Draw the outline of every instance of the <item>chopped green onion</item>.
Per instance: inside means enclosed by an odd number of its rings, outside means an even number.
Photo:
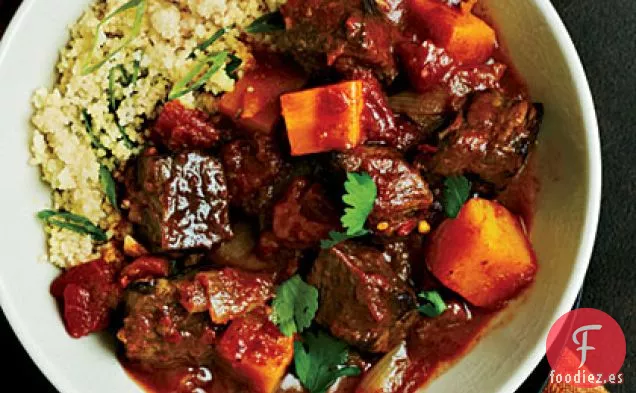
[[[285,25],[284,20],[280,12],[273,12],[264,15],[256,20],[251,24],[245,28],[245,32],[249,34],[266,33],[274,32],[282,30],[285,30]]]
[[[196,57],[196,52],[198,51],[203,52],[210,46],[223,36],[228,30],[229,29],[223,28],[222,28],[217,31],[209,38],[197,46],[192,52],[189,56],[189,58],[193,58]]]
[[[95,31],[95,35],[90,53],[86,61],[82,67],[82,75],[87,75],[97,70],[120,51],[132,42],[139,34],[141,30],[143,18],[147,5],[146,0],[130,0],[119,8],[104,18],[97,26]],[[98,61],[93,62],[98,43],[99,34],[102,27],[112,18],[128,10],[134,9],[136,7],[136,13],[134,22],[131,31],[122,39],[122,43],[110,53]]]
[[[169,100],[173,100],[198,89],[205,85],[208,80],[225,65],[229,55],[227,51],[223,51],[211,55],[199,61],[187,75],[173,86],[168,98]],[[206,65],[209,65],[209,68],[200,78],[193,82],[193,81],[203,70]]]
[[[109,73],[109,84],[108,89],[110,105],[112,111],[116,111],[117,107],[116,99],[115,94],[115,84],[117,81],[117,72],[119,72],[119,76],[123,77],[124,82],[122,86],[126,86],[130,84],[133,78],[128,74],[123,65],[119,65],[112,68]]]
[[[96,135],[94,135],[92,124],[92,120],[87,110],[82,108],[82,119],[85,126],[86,131],[90,138],[92,144],[95,149],[102,149],[106,150],[105,146],[99,141]]]
[[[91,221],[84,217],[66,212],[59,212],[51,210],[42,210],[37,215],[38,219],[39,219],[47,224],[70,230],[82,234],[91,236],[95,241],[104,242],[108,240],[108,237],[105,231],[93,224]]]
[[[109,201],[115,210],[119,210],[118,207],[116,189],[116,185],[111,173],[104,165],[101,164],[99,174],[100,182],[105,193]]]
[[[426,291],[418,294],[418,298],[423,299],[426,303],[419,306],[418,309],[419,312],[424,315],[432,318],[441,315],[445,311],[447,307],[445,303],[440,294],[436,291]]]
[[[243,62],[244,61],[237,56],[233,54],[229,54],[230,61],[225,68],[227,75],[236,80],[237,78],[236,72]]]
[[[129,84],[134,86],[137,82],[139,78],[141,70],[141,67],[140,60],[134,60],[133,65],[133,73]]]
[[[125,127],[122,126],[116,118],[116,124],[119,130],[122,137],[122,139],[127,148],[130,149],[134,148],[135,144],[126,133]]]

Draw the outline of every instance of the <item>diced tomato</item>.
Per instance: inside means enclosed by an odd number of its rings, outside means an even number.
[[[283,60],[268,54],[268,56],[257,56],[257,62],[254,68],[246,72],[244,76],[238,81],[233,91],[224,95],[220,101],[220,112],[231,118],[240,126],[257,133],[270,133],[281,119],[280,95],[298,90],[306,84],[307,76]]]
[[[51,285],[50,290],[51,295],[57,298],[63,297],[66,286],[71,284],[86,285],[92,285],[104,283],[110,283],[114,280],[116,273],[114,266],[99,258],[98,260],[90,261],[69,269],[55,279]]]
[[[165,104],[153,128],[153,137],[156,143],[160,144],[174,151],[190,149],[207,149],[213,147],[220,138],[220,131],[215,128],[209,121],[209,116],[200,110],[186,108],[176,99]]]
[[[294,337],[285,337],[269,319],[269,309],[262,308],[232,322],[227,330],[222,336],[218,345],[218,352],[222,359],[229,363],[237,375],[250,384],[254,392],[263,393],[274,393],[293,358],[293,345]]]
[[[143,279],[167,277],[170,272],[170,266],[169,261],[165,258],[153,256],[143,256],[138,258],[130,264],[123,268],[120,277],[120,284],[125,288],[132,282]]]
[[[111,310],[116,308],[122,295],[122,290],[115,281],[116,271],[113,266],[100,259],[82,264],[65,272],[52,283],[50,291],[53,296],[61,300],[65,325],[69,334],[73,337],[77,338],[105,329],[109,323]]]

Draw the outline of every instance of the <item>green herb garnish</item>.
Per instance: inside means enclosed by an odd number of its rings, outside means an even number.
[[[133,72],[130,80],[130,84],[128,85],[132,85],[134,86],[137,82],[139,78],[141,71],[141,64],[140,60],[134,60],[133,63]]]
[[[346,240],[366,235],[370,233],[364,226],[370,213],[373,209],[377,195],[377,187],[374,181],[368,173],[348,173],[344,187],[346,192],[342,199],[349,207],[345,208],[345,213],[341,218],[341,223],[345,229],[345,233],[333,231],[329,233],[331,239],[321,240],[321,248],[326,249],[330,248]]]
[[[238,78],[236,74],[236,72],[242,64],[244,62],[239,57],[233,54],[229,54],[230,62],[227,64],[225,69],[227,74],[232,78],[236,80]]]
[[[199,61],[187,75],[173,86],[168,98],[170,100],[176,99],[190,92],[195,91],[202,87],[210,78],[224,66],[229,55],[227,51],[222,51],[206,57]],[[205,66],[209,66],[209,69],[199,78],[193,82],[193,80],[203,72]]]
[[[456,218],[463,205],[468,199],[470,195],[471,185],[470,181],[465,176],[457,176],[453,177],[448,177],[444,182],[444,187],[442,203],[446,215],[451,218]]]
[[[90,115],[86,109],[82,109],[81,113],[83,122],[87,133],[92,142],[93,148],[98,149],[102,149],[106,150],[105,146],[101,143],[93,131],[92,123],[92,119]]]
[[[447,308],[445,303],[440,294],[436,291],[426,291],[418,294],[418,298],[423,300],[426,304],[423,304],[418,307],[418,311],[422,314],[429,317],[436,317],[442,314]]]
[[[111,173],[105,166],[101,165],[100,167],[99,174],[100,182],[105,193],[109,201],[115,210],[118,210],[117,196],[116,191],[116,185]]]
[[[109,73],[109,82],[108,89],[110,108],[114,113],[117,109],[117,104],[115,94],[115,85],[119,78],[123,78],[123,82],[122,86],[128,86],[132,81],[132,76],[128,74],[123,65],[119,65],[112,68]]]
[[[304,282],[299,275],[295,275],[290,279],[286,281],[278,288],[276,297],[272,304],[273,310],[271,316],[272,322],[276,324],[284,335],[289,337],[298,332],[301,332],[310,326],[315,316],[318,306],[318,290],[314,287]]]
[[[95,241],[104,242],[108,240],[108,237],[105,231],[93,224],[91,221],[84,217],[66,212],[59,212],[51,210],[42,210],[37,215],[38,219],[50,225],[69,230],[82,234],[91,236]]]
[[[312,393],[324,393],[336,382],[338,378],[345,376],[355,376],[360,375],[361,371],[359,367],[355,366],[345,366],[348,358],[348,351],[347,344],[330,336],[322,331],[315,335],[310,333],[304,335],[304,342],[294,342],[294,361],[296,374],[303,385]]]
[[[100,21],[96,28],[92,46],[88,57],[82,68],[82,75],[87,75],[97,70],[120,51],[132,42],[139,34],[141,30],[143,18],[146,8],[146,0],[131,0],[126,3]],[[111,19],[124,12],[136,8],[136,13],[134,22],[130,32],[123,38],[121,44],[103,58],[94,63],[93,62],[98,43],[99,34],[102,27]]]
[[[201,43],[193,50],[189,56],[189,58],[193,58],[196,57],[197,51],[204,52],[207,48],[213,44],[225,34],[228,30],[229,29],[223,28],[222,28],[217,31],[209,38]]]
[[[363,232],[366,221],[374,206],[377,195],[377,188],[375,182],[368,173],[347,173],[347,180],[344,185],[346,192],[342,199],[349,207],[345,208],[345,213],[341,219],[342,224],[346,229],[347,235],[351,236]]]
[[[248,34],[267,33],[285,30],[285,23],[283,17],[281,13],[277,11],[277,12],[268,13],[260,17],[244,29]]]

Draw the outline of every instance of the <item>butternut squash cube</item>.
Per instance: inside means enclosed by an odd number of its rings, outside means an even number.
[[[282,379],[293,358],[293,345],[294,337],[285,337],[269,319],[270,310],[264,307],[232,322],[221,338],[217,348],[220,357],[228,363],[236,375],[250,385],[254,393],[273,393],[277,390]]]
[[[464,64],[479,64],[485,62],[491,56],[496,45],[496,33],[487,23],[470,12],[470,7],[462,7],[458,9],[454,9],[438,0],[408,0],[408,5],[413,21],[413,26],[417,27],[438,46],[443,48],[456,60]]]
[[[349,81],[333,85],[283,95],[281,99],[283,114],[286,123],[291,152],[294,156],[338,150],[345,150],[350,149],[360,144],[362,140],[362,113],[364,102],[362,81]]]
[[[426,260],[429,269],[442,284],[460,295],[473,305],[486,308],[498,308],[516,295],[525,287],[531,283],[536,275],[537,267],[535,254],[518,218],[497,202],[476,198],[468,201],[462,208],[457,218],[444,221],[434,232],[427,247]]]

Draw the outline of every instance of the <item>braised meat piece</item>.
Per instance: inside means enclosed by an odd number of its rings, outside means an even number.
[[[416,224],[416,215],[429,207],[433,201],[433,196],[427,184],[416,170],[405,161],[400,153],[390,148],[376,147],[359,147],[339,155],[338,162],[347,172],[366,172],[372,177],[376,184],[378,192],[374,208],[369,217],[369,222],[373,228],[385,221],[390,227],[384,232],[388,234],[395,232],[404,236],[410,231],[402,231],[404,224],[412,230]]]
[[[287,175],[288,167],[284,162],[276,141],[268,137],[263,136],[251,140],[243,139],[234,141],[223,146],[221,155],[228,183],[228,187],[231,205],[242,208],[249,215],[258,215],[272,205],[277,195],[282,182]]]
[[[144,294],[133,291],[128,291],[126,302],[127,315],[124,320],[123,328],[119,331],[117,336],[124,346],[126,356],[130,361],[138,362],[143,366],[151,369],[162,368],[172,368],[182,366],[193,366],[210,364],[214,355],[214,347],[217,337],[217,329],[211,323],[206,313],[190,314],[179,303],[179,293],[174,283],[166,280],[159,280],[150,293]]]
[[[261,274],[245,272],[237,269],[226,268],[222,270],[197,273],[192,282],[184,282],[179,284],[180,299],[181,305],[191,312],[200,312],[208,310],[213,323],[222,325],[256,308],[264,305],[274,295],[274,274]]]
[[[258,252],[259,244],[259,240],[257,230],[250,224],[244,222],[240,222],[232,225],[234,236],[232,239],[221,244],[218,248],[208,255],[209,260],[215,264],[222,266],[232,267],[247,271],[258,272],[274,272],[283,269],[286,264],[290,261],[285,258],[265,258]]]
[[[111,312],[117,307],[123,291],[115,281],[116,275],[116,267],[100,259],[76,266],[64,272],[51,284],[50,292],[53,296],[61,301],[65,325],[69,335],[75,338],[79,338],[88,334],[106,329],[109,325]]]
[[[340,224],[338,212],[327,198],[321,185],[317,183],[311,183],[308,179],[299,177],[292,182],[284,198],[275,205],[274,210],[272,226],[274,234],[287,246],[302,249],[317,245],[321,239],[327,238],[330,231],[339,229]]]
[[[345,73],[357,68],[372,69],[381,80],[390,82],[397,76],[398,71],[394,55],[394,43],[399,34],[398,29],[387,21],[384,16],[365,10],[366,0],[341,1],[337,0],[291,0],[281,7],[287,30],[282,36],[279,43],[280,47],[294,54],[298,62],[311,72],[323,70],[326,65],[333,66],[339,71]]]
[[[320,305],[316,318],[317,322],[329,328],[333,335],[365,351],[382,353],[388,351],[403,338],[416,317],[414,309],[416,302],[413,291],[394,273],[380,251],[348,241],[322,252],[317,259],[309,278],[309,283],[317,287],[320,294]]]
[[[507,99],[499,91],[492,90],[475,95],[465,114],[459,116],[451,126],[440,134],[441,142],[439,149],[436,153],[424,159],[424,169],[441,176],[452,176],[466,174],[477,175],[482,180],[493,185],[496,190],[502,190],[524,165],[529,152],[536,139],[542,118],[543,111],[541,104],[534,104],[524,99]]]
[[[218,160],[198,152],[183,152],[172,156],[143,156],[138,160],[136,184],[131,200],[132,204],[129,216],[130,221],[139,225],[142,233],[151,244],[155,251],[180,251],[196,249],[209,249],[232,236],[229,220],[228,194],[223,170]]]
[[[219,141],[221,134],[210,121],[209,116],[205,113],[197,109],[191,109],[185,108],[177,99],[166,103],[159,115],[154,125],[152,137],[155,143],[162,145],[173,151],[180,151],[194,149],[207,149],[212,147]]]
[[[405,43],[399,44],[398,51],[413,87],[421,92],[425,92],[442,84],[454,96],[463,97],[475,91],[481,91],[499,87],[499,82],[507,68],[504,64],[495,62],[491,64],[475,65],[466,65],[458,64],[443,48],[439,48],[429,41],[425,41],[421,44]]]

